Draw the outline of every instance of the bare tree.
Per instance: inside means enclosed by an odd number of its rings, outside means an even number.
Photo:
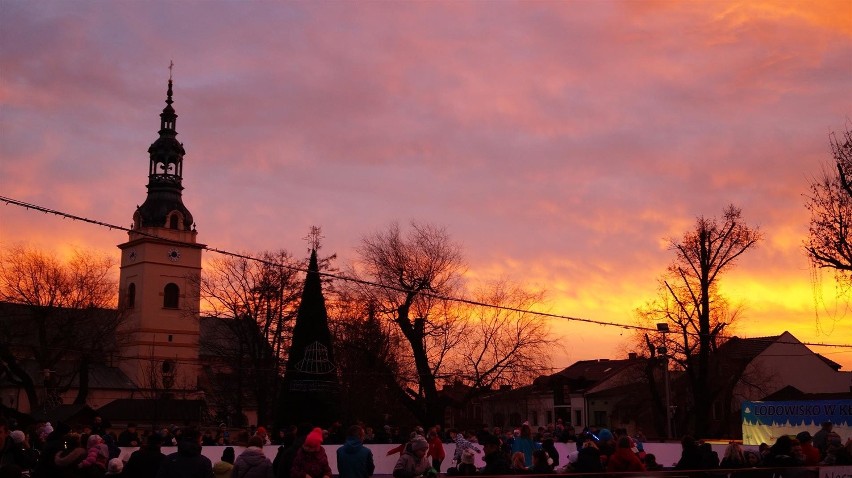
[[[473,305],[466,308],[469,314],[452,333],[460,338],[460,343],[452,348],[459,375],[471,386],[474,392],[489,390],[499,385],[529,382],[550,369],[550,358],[554,342],[549,336],[550,330],[547,322],[527,311],[543,301],[544,291],[531,292],[501,280],[483,285],[474,292],[472,303],[489,305]]]
[[[391,224],[387,229],[364,238],[359,249],[360,269],[366,278],[381,286],[365,288],[366,298],[378,317],[387,319],[394,326],[386,332],[391,340],[398,336],[402,350],[395,355],[399,360],[392,385],[398,391],[397,395],[421,424],[442,423],[446,403],[438,391],[439,381],[460,380],[471,387],[470,397],[495,385],[530,377],[547,365],[545,349],[551,344],[546,324],[524,311],[540,299],[540,295],[526,292],[505,283],[494,283],[476,290],[471,301],[460,302],[450,298],[464,296],[462,277],[465,268],[459,246],[451,240],[445,229],[432,225],[413,223],[405,234],[397,224]],[[485,304],[495,304],[506,309],[490,307]]]
[[[664,281],[664,287],[669,293],[664,310],[664,316],[677,325],[679,339],[671,345],[679,344],[683,367],[689,379],[695,408],[695,434],[702,435],[706,433],[713,399],[710,386],[710,354],[721,332],[730,319],[726,302],[716,293],[720,276],[734,265],[738,257],[756,245],[761,238],[760,231],[745,224],[740,209],[730,205],[724,212],[722,219],[698,217],[693,230],[686,232],[681,240],[671,240],[670,246],[677,256],[668,269],[668,280]]]
[[[231,381],[227,388],[230,394],[217,393],[224,406],[232,408],[238,418],[243,414],[244,401],[247,397],[257,405],[259,422],[266,423],[270,420],[288,347],[301,287],[296,271],[299,264],[284,250],[273,252],[264,252],[258,255],[260,262],[243,257],[219,257],[210,261],[200,281],[202,308],[211,318],[220,319],[208,332],[205,345],[215,355],[226,360],[223,364],[234,371]]]
[[[6,302],[6,312],[0,320],[0,367],[6,380],[24,389],[32,409],[38,408],[42,402],[37,390],[36,374],[42,374],[44,391],[51,390],[55,393],[68,389],[74,380],[78,380],[77,402],[84,403],[88,392],[88,373],[91,365],[104,359],[120,345],[121,337],[116,333],[124,314],[115,309],[117,286],[111,272],[115,262],[107,256],[98,256],[77,251],[65,262],[59,260],[55,254],[16,244],[0,254],[0,299]],[[37,372],[28,371],[27,360],[34,360]],[[75,362],[73,367],[57,367],[60,362]]]
[[[810,212],[809,235],[805,242],[805,249],[813,265],[819,268],[829,268],[835,271],[838,279],[843,278],[849,281],[852,270],[852,244],[850,244],[850,231],[852,227],[852,165],[852,132],[848,128],[839,138],[832,132],[829,137],[834,163],[832,169],[824,169],[820,177],[810,182],[810,195],[806,197],[806,207]]]

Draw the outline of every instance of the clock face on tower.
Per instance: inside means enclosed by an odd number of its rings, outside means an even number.
[[[175,248],[173,248],[168,251],[167,256],[170,261],[175,262],[179,261],[181,257],[181,254],[179,250]]]
[[[135,249],[131,249],[129,252],[128,257],[131,262],[135,262],[137,258],[137,253]]]

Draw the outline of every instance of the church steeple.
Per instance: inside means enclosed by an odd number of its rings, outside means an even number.
[[[149,148],[148,195],[143,205],[139,207],[134,215],[133,228],[158,227],[187,231],[193,229],[193,217],[182,201],[182,176],[185,151],[183,145],[177,140],[176,123],[177,115],[173,107],[173,82],[170,74],[167,91],[166,106],[160,115],[161,120],[158,139]]]

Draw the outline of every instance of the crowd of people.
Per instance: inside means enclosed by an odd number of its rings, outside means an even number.
[[[388,456],[400,454],[392,471],[394,478],[431,478],[442,474],[453,476],[625,472],[683,470],[783,468],[824,465],[852,465],[852,437],[844,443],[828,421],[813,435],[807,430],[794,436],[781,435],[773,445],[762,444],[757,451],[746,450],[737,442],[730,442],[721,459],[710,445],[688,436],[681,440],[682,451],[680,460],[668,467],[658,462],[654,454],[645,452],[645,438],[640,431],[631,435],[624,429],[587,428],[575,436],[571,427],[558,424],[534,429],[526,422],[516,429],[484,428],[477,431],[417,427],[402,441],[391,427],[383,428],[380,437],[361,424],[344,429],[337,424],[325,430],[307,425],[280,430],[271,437],[263,427],[252,427],[235,433],[226,426],[205,430],[169,426],[145,432],[130,424],[119,433],[107,430],[102,420],[97,417],[92,425],[75,430],[63,424],[38,423],[26,432],[0,418],[0,478],[27,476],[38,478],[99,478],[104,477],[163,478],[332,478],[332,471],[326,449],[334,449],[339,478],[369,478],[375,471],[374,456],[366,444],[383,440],[403,442],[388,451]],[[221,458],[214,463],[202,453],[202,446],[224,446]],[[563,457],[557,450],[555,442],[569,443],[569,452]],[[139,447],[124,461],[121,457],[121,447]],[[269,446],[278,446],[274,459],[270,460],[263,449]],[[448,458],[443,447],[447,443],[454,443],[454,455]],[[164,446],[176,446],[177,451],[167,455],[160,450]],[[742,478],[761,478],[759,474],[742,474]],[[239,455],[231,444],[243,448]],[[477,455],[481,455],[482,466],[477,466]]]

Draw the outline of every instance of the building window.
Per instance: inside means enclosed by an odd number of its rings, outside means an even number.
[[[175,283],[170,283],[165,286],[164,290],[164,294],[163,308],[178,308],[179,302],[179,288]]]
[[[595,411],[594,414],[594,425],[599,427],[602,426],[607,426],[606,411]]]
[[[533,410],[531,411],[530,412],[530,419],[531,425],[536,426],[540,425],[539,424],[538,415],[537,411]]]
[[[581,410],[575,410],[574,425],[577,426],[583,426],[582,419],[582,415]]]
[[[548,410],[544,413],[546,413],[546,425],[554,423],[553,422],[553,412],[549,410]]]
[[[127,308],[135,308],[135,302],[136,288],[135,283],[130,283],[128,287],[127,294]]]

